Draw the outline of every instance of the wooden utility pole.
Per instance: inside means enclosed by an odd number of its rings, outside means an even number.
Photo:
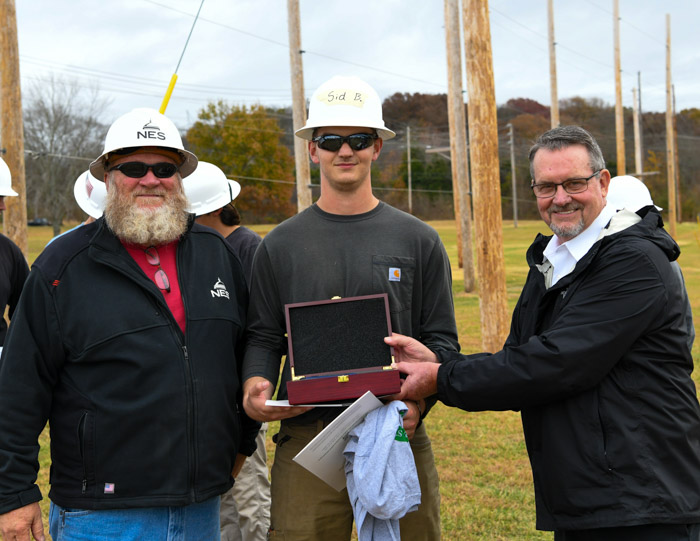
[[[409,214],[413,214],[412,197],[412,174],[411,151],[411,141],[410,126],[407,126],[407,163],[408,197],[408,210]]]
[[[550,84],[551,106],[550,110],[551,122],[551,129],[560,125],[559,116],[559,111],[557,87],[556,58],[555,47],[553,4],[553,0],[548,0],[548,29],[549,49],[550,71]]]
[[[676,199],[677,219],[678,223],[682,223],[682,214],[681,195],[680,182],[679,159],[678,138],[675,93],[675,85],[672,85],[673,128],[674,168],[674,179],[676,190]]]
[[[448,89],[448,110],[453,197],[457,230],[457,240],[459,265],[463,270],[465,292],[473,292],[475,285],[473,255],[471,237],[471,197],[469,191],[469,176],[468,167],[465,110],[462,92],[462,83],[459,0],[445,0],[444,7],[447,53]]]
[[[615,101],[616,134],[617,162],[617,175],[626,175],[624,127],[624,115],[622,99],[621,71],[620,50],[619,11],[619,0],[613,0],[613,17],[614,53],[615,85],[616,103]]]
[[[293,106],[293,131],[302,128],[306,122],[306,110],[304,90],[302,57],[300,24],[299,5],[298,0],[288,0],[288,25],[290,56],[290,65]],[[298,213],[312,204],[312,197],[310,185],[310,171],[308,151],[308,142],[293,135],[295,157]]]
[[[644,154],[643,131],[643,116],[642,99],[641,76],[641,72],[638,71],[637,84],[638,115],[639,125],[639,150],[641,158],[641,165],[639,170],[638,168],[638,172],[641,176],[643,174],[644,164],[644,159],[643,161]]]
[[[18,45],[15,4],[14,0],[0,0],[0,21],[2,26],[0,34],[0,66],[1,70],[0,85],[0,118],[1,147],[5,150],[3,157],[10,169],[13,189],[18,193],[17,197],[5,197],[6,207],[4,225],[5,234],[20,248],[27,258],[28,255],[26,196],[24,150],[24,143]]]
[[[518,215],[517,192],[516,169],[515,164],[514,141],[514,129],[512,124],[508,122],[507,126],[509,129],[509,135],[510,157],[511,163],[512,185],[513,211],[513,217],[514,227],[518,228]]]
[[[640,116],[637,92],[637,88],[632,88],[633,100],[633,123],[635,166],[635,175],[641,175],[642,171],[641,139],[640,134]]]
[[[501,349],[509,328],[503,249],[501,203],[498,152],[498,134],[488,4],[488,0],[463,0],[463,13],[468,95],[469,99],[468,117],[475,228],[476,235],[475,244],[480,301],[482,345],[485,350],[494,352]]]
[[[666,41],[666,150],[667,172],[668,206],[668,230],[671,236],[675,238],[676,234],[676,212],[675,179],[675,155],[673,141],[673,118],[672,95],[671,58],[671,33],[670,14],[666,14],[666,27],[667,32]]]

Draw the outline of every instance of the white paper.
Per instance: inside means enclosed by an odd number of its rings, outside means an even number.
[[[347,485],[344,470],[345,459],[343,453],[351,430],[361,423],[369,412],[384,405],[368,390],[363,396],[358,399],[335,419],[297,454],[293,460],[320,478],[336,490],[340,491]]]
[[[307,404],[299,404],[291,405],[288,400],[266,400],[265,405],[275,407],[346,407],[352,404],[352,402],[336,403]]]

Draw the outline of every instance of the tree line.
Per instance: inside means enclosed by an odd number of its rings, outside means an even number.
[[[198,113],[197,120],[182,133],[186,146],[202,160],[215,163],[231,178],[237,179],[244,188],[236,201],[246,223],[277,223],[297,212],[291,107],[279,108],[237,105],[213,100]],[[28,91],[24,113],[28,217],[48,217],[57,233],[63,221],[85,219],[72,197],[73,182],[101,152],[108,126],[98,121],[108,104],[98,99],[96,90],[81,88],[72,83],[53,81]],[[414,214],[423,219],[448,219],[453,217],[453,204],[446,94],[396,93],[383,100],[385,124],[398,133],[397,137],[385,143],[381,158],[373,164],[372,175],[376,196],[395,206],[408,211],[409,168],[407,158],[410,131],[411,162],[410,178]],[[528,151],[535,138],[550,127],[549,107],[527,98],[515,98],[498,107],[500,174],[503,218],[508,221],[513,213],[511,160],[507,124],[513,125],[516,187],[519,219],[535,219],[538,215],[530,187]],[[676,114],[681,202],[679,213],[681,219],[693,219],[699,213],[700,191],[700,156],[696,149],[700,140],[700,109],[691,108]],[[590,131],[600,144],[612,175],[617,174],[614,106],[595,98],[572,97],[560,101],[561,124],[578,124]],[[667,208],[665,117],[664,113],[643,113],[642,123],[645,181],[657,206]],[[632,108],[624,110],[627,170],[634,169]],[[319,169],[312,165],[311,173],[314,198],[318,196]]]

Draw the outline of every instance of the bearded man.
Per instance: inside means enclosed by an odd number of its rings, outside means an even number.
[[[194,171],[198,159],[183,148],[179,133],[170,120],[153,109],[137,109],[117,119],[107,134],[104,153],[89,166],[92,174],[106,182],[107,196],[103,218],[58,238],[35,261],[6,341],[0,370],[0,529],[7,540],[44,539],[36,475],[39,468],[37,439],[48,419],[51,428],[50,533],[54,539],[183,540],[219,539],[219,497],[233,485],[233,475],[255,448],[255,437],[260,426],[241,413],[239,375],[248,298],[245,276],[239,260],[218,233],[193,223],[181,179]]]

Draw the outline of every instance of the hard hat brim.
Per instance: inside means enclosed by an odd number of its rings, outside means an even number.
[[[333,124],[334,126],[353,127],[365,127],[376,130],[379,137],[384,140],[388,140],[395,137],[396,133],[386,127],[374,126],[358,126],[355,124]],[[328,125],[316,125],[307,123],[305,126],[295,131],[295,135],[305,140],[312,141],[314,129],[315,130],[322,127],[328,127]]]

